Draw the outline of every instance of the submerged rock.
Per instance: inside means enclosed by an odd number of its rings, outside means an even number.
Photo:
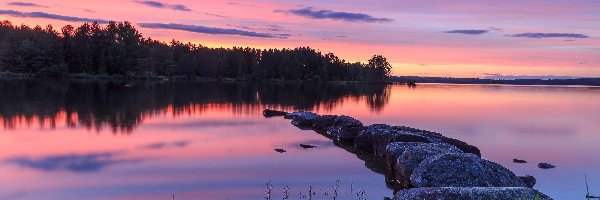
[[[266,109],[264,109],[263,112],[263,116],[267,117],[284,116],[288,114],[287,112],[274,110]]]
[[[482,159],[473,154],[467,153],[447,153],[429,157],[422,161],[414,170],[410,179],[413,186],[418,187],[526,187],[525,183],[509,170],[498,164],[487,160]]]
[[[279,148],[278,148],[274,149],[274,150],[279,153],[283,153],[288,152],[286,150]]]
[[[528,186],[526,187],[533,188],[535,186],[536,182],[536,178],[530,175],[527,175],[523,176],[519,176],[519,178]]]
[[[513,159],[513,162],[516,163],[527,163],[527,161],[519,159]]]
[[[427,143],[405,142],[396,142],[388,145],[385,152],[387,171],[402,187],[410,187],[410,178],[413,171],[422,161],[429,157],[441,154],[450,153],[462,153],[462,151],[451,145],[443,143]]]
[[[498,200],[511,200],[522,199],[551,200],[552,198],[534,189],[523,187],[436,187],[432,188],[417,188],[402,190],[397,193],[395,199],[398,200],[412,199],[427,200],[459,200],[463,199],[476,200],[487,200],[491,199]]]
[[[549,169],[557,167],[553,165],[548,163],[539,163],[538,166],[539,168],[544,169]]]
[[[300,144],[299,146],[305,149],[312,148],[316,148],[317,146],[306,144]]]

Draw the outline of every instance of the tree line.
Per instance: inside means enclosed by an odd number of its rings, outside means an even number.
[[[104,75],[115,75],[145,77],[154,77],[158,76],[173,77],[231,78],[245,80],[304,80],[327,81],[387,81],[390,76],[391,66],[383,55],[375,55],[366,63],[351,63],[339,58],[332,53],[323,53],[309,47],[302,47],[291,49],[262,49],[234,47],[230,48],[211,48],[200,45],[173,40],[167,43],[143,36],[130,22],[110,22],[104,26],[97,23],[86,23],[78,27],[68,25],[56,30],[52,25],[31,27],[24,25],[17,26],[8,21],[2,21],[0,25],[0,72],[7,72],[33,74],[43,77],[60,77],[69,74]]]

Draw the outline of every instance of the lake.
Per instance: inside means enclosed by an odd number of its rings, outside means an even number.
[[[174,194],[176,199],[261,199],[270,192],[276,199],[282,199],[286,191],[291,199],[306,199],[310,190],[314,192],[314,199],[330,199],[336,190],[339,199],[381,199],[394,193],[386,186],[384,177],[355,155],[335,145],[328,139],[312,131],[300,130],[282,118],[263,118],[262,109],[269,108],[291,111],[308,110],[323,114],[342,114],[355,117],[365,124],[382,123],[408,126],[438,132],[467,142],[480,148],[484,158],[501,164],[519,175],[533,175],[538,179],[535,188],[557,199],[583,199],[586,193],[585,182],[586,174],[591,193],[600,195],[600,158],[596,154],[600,136],[600,88],[577,86],[525,86],[423,84],[413,88],[401,85],[313,84],[224,83],[175,81],[155,82],[117,81],[56,81],[0,80],[0,192],[0,199],[171,199]],[[553,163],[557,168],[546,170],[536,168],[539,162]],[[313,144],[319,148],[303,149],[298,144]],[[513,158],[528,160],[527,164],[512,163]],[[276,153],[275,148],[287,149],[287,153]]]

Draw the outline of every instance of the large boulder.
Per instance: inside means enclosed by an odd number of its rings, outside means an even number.
[[[430,143],[431,141],[430,139],[421,135],[415,134],[411,132],[405,131],[401,131],[394,129],[388,129],[383,131],[375,132],[372,137],[373,147],[374,153],[376,156],[383,157],[385,156],[385,152],[387,145],[396,142],[411,142],[426,143]]]
[[[427,158],[441,154],[452,153],[462,153],[462,151],[452,145],[441,143],[428,143],[406,142],[397,142],[387,145],[385,154],[387,171],[392,179],[396,181],[404,188],[410,187],[410,177],[414,170],[421,162]]]
[[[433,188],[417,188],[401,190],[397,193],[394,199],[399,200],[411,199],[426,200],[459,200],[463,199],[476,200],[488,200],[492,199],[497,200],[512,200],[521,199],[534,200],[532,199],[541,200],[551,200],[552,198],[534,189],[523,187],[435,187]]]
[[[268,109],[264,109],[263,112],[263,116],[267,117],[284,116],[288,114],[287,112],[274,110]]]
[[[418,187],[527,187],[527,185],[511,171],[496,163],[482,159],[471,153],[447,153],[429,157],[424,160],[416,167],[411,175],[411,182],[413,186]]]

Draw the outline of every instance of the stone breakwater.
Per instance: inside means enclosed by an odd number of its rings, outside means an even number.
[[[333,140],[334,144],[356,155],[363,160],[368,168],[374,171],[385,175],[388,186],[396,190],[394,199],[516,199],[553,199],[532,188],[535,183],[535,178],[531,176],[518,176],[508,169],[494,162],[482,159],[480,150],[476,147],[465,142],[433,132],[402,126],[395,126],[383,124],[364,125],[360,121],[349,116],[339,115],[320,115],[310,112],[287,112],[265,109],[262,114],[266,117],[283,117],[291,120],[291,124],[303,130],[312,130]]]

